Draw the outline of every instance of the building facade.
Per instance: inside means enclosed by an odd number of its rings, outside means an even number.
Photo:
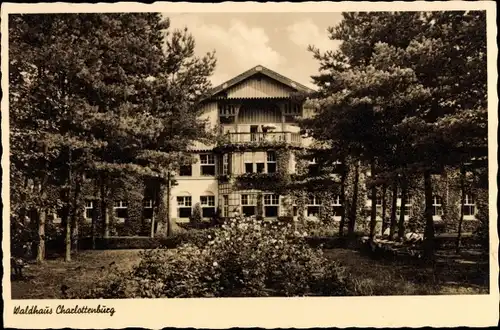
[[[197,162],[187,166],[183,166],[174,174],[175,184],[171,189],[170,220],[179,223],[186,223],[191,221],[195,208],[200,209],[203,220],[208,221],[216,217],[228,218],[237,215],[254,216],[268,220],[284,217],[295,220],[339,221],[343,206],[340,201],[339,193],[332,186],[312,191],[304,188],[292,189],[283,189],[283,182],[289,185],[297,177],[314,177],[322,166],[313,159],[305,160],[304,153],[315,145],[311,138],[301,135],[298,123],[299,118],[312,115],[313,109],[308,109],[297,95],[311,93],[311,89],[262,66],[257,66],[213,89],[210,97],[204,101],[202,119],[207,121],[209,129],[216,129],[220,133],[217,141],[210,145],[195,143],[189,148]],[[112,223],[110,235],[148,235],[155,231],[150,229],[154,213],[152,200],[146,197],[133,205],[126,188],[114,197],[108,209]],[[460,213],[460,193],[457,176],[450,173],[435,177],[435,195],[433,199],[433,214],[436,223],[450,218],[456,220]],[[364,183],[370,174],[366,167],[360,172],[359,185],[358,218],[356,225],[362,230],[367,228],[372,201]],[[413,185],[405,202],[405,220],[419,219],[423,213],[423,192],[417,185]],[[478,209],[476,203],[477,192],[472,189],[465,192],[463,208],[465,222],[475,220]],[[379,228],[383,218],[388,219],[391,209],[391,191],[386,194],[386,213],[383,217],[383,195],[380,191],[375,202]],[[91,224],[99,203],[90,192],[83,211],[83,223]],[[402,201],[398,191],[396,215],[399,220]],[[338,174],[329,174],[332,182],[339,181]],[[136,223],[132,230],[128,223]],[[128,230],[115,230],[121,226]],[[56,215],[55,222],[61,221]]]

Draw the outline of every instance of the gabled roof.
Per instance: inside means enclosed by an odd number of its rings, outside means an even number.
[[[261,65],[258,65],[227,81],[213,88],[210,93],[210,96],[214,96],[219,93],[232,87],[255,75],[262,74],[291,88],[299,92],[309,93],[314,92],[314,90],[288,78],[279,74],[276,72],[265,67]]]

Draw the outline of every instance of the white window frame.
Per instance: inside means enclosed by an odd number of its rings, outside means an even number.
[[[477,209],[474,195],[470,193],[466,193],[465,196],[464,200],[464,204],[461,206],[465,209],[466,206],[468,209],[472,208],[473,210],[473,214],[466,214],[464,209],[464,219],[470,220],[468,219],[474,219],[476,214],[477,214]]]
[[[322,202],[321,198],[315,195],[316,194],[311,194],[307,196],[307,198],[306,213],[308,217],[314,217],[319,218],[321,213],[322,206]],[[309,208],[311,207],[318,208],[318,214],[316,215],[310,215],[309,212]]]
[[[183,208],[190,208],[191,210],[190,216],[192,215],[193,204],[192,201],[192,196],[182,195],[183,196],[178,196],[176,197],[177,207],[177,217],[181,219],[186,219],[190,217],[182,217],[180,215],[180,209]],[[183,200],[182,201],[182,202],[179,201]]]
[[[200,197],[200,205],[202,209],[202,216],[203,214],[203,209],[213,208],[214,214],[215,216],[216,207],[215,196],[212,194],[206,194],[201,196]],[[208,217],[203,217],[206,218],[210,218]]]
[[[123,209],[128,210],[128,205],[127,201],[123,200],[117,200],[119,201],[114,201],[113,208],[113,212],[115,220],[116,220],[120,223],[124,223],[126,220],[126,218],[118,217],[117,214],[117,210],[119,210]]]
[[[222,194],[223,202],[222,213],[222,217],[228,217],[229,215],[229,196],[228,194],[224,194],[223,196]]]
[[[222,157],[222,173],[223,175],[227,175],[230,174],[229,171],[229,155],[228,153],[224,153]]]
[[[266,173],[270,173],[272,172],[269,172],[269,164],[275,164],[275,171],[273,172],[272,173],[276,173],[278,172],[277,163],[277,155],[275,151],[267,151],[266,154],[265,171]],[[273,157],[270,157],[270,155],[273,155]]]
[[[92,214],[89,218],[87,215],[89,215],[86,213],[90,210],[92,212],[94,208],[94,204],[92,200],[87,200],[86,199],[84,208],[85,212],[85,219],[87,222],[91,222],[92,220]]]
[[[255,193],[243,193],[245,194],[241,194],[240,198],[241,212],[242,216],[244,214],[243,209],[243,207],[254,207],[254,214],[257,215],[258,213],[257,206],[258,202],[257,204],[258,195]],[[244,196],[246,200],[245,204],[244,202]]]
[[[217,174],[216,172],[215,155],[212,153],[204,153],[199,155],[200,157],[200,175],[203,176],[213,176]],[[213,167],[214,169],[214,174],[203,174],[203,167]]]
[[[264,194],[263,197],[264,217],[271,218],[275,218],[270,216],[266,216],[266,207],[276,207],[276,217],[280,216],[279,215],[280,209],[280,195],[278,194]]]
[[[442,217],[444,213],[443,204],[443,200],[441,196],[437,195],[433,195],[433,200],[432,204],[433,212],[433,217],[440,218]]]

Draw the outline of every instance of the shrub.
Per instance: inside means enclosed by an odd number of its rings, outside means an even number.
[[[304,235],[294,231],[291,224],[267,223],[254,219],[237,218],[223,224],[221,228],[206,236],[209,242],[203,246],[194,244],[184,244],[174,251],[157,249],[144,252],[140,264],[129,273],[119,276],[115,276],[88,294],[88,298],[151,297],[232,297],[327,295],[345,295],[347,284],[344,269],[337,264],[326,259],[321,250],[311,248],[305,242]]]
[[[193,209],[193,210],[192,214],[190,218],[190,222],[192,223],[193,227],[198,228],[199,226],[202,222],[202,209],[200,203],[196,203]]]

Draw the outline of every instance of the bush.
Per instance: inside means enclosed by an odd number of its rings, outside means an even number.
[[[199,226],[202,222],[203,217],[202,216],[202,209],[200,203],[196,203],[193,210],[192,214],[190,218],[190,221],[194,228],[198,228]]]
[[[238,218],[230,221],[206,237],[209,241],[207,245],[184,244],[174,251],[157,249],[144,252],[140,263],[129,273],[116,276],[116,274],[102,285],[87,294],[87,298],[121,298],[144,297],[154,298],[167,297],[243,297],[276,296],[333,295],[347,295],[346,275],[343,268],[337,264],[326,259],[321,250],[311,248],[307,245],[302,234],[294,231],[291,225],[269,224],[253,219]]]

